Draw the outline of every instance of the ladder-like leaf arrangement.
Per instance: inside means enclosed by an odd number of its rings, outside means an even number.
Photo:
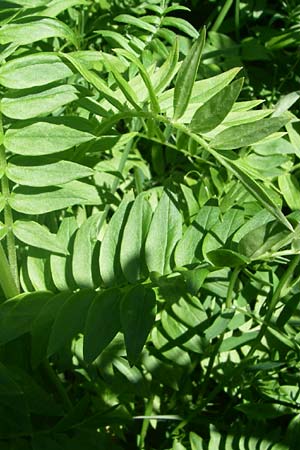
[[[30,248],[21,270],[21,283],[24,290],[72,291],[76,289],[91,289],[90,294],[80,291],[74,294],[66,293],[60,306],[74,312],[74,329],[62,342],[85,330],[85,354],[91,362],[119,330],[123,330],[129,361],[136,360],[154,322],[155,314],[155,293],[146,280],[158,280],[185,267],[193,269],[182,276],[196,294],[205,278],[198,283],[190,277],[206,266],[207,273],[220,267],[243,267],[258,258],[272,257],[274,252],[291,245],[298,237],[282,230],[275,251],[273,241],[261,249],[253,244],[258,223],[265,227],[272,218],[280,221],[285,228],[291,230],[292,226],[259,180],[255,181],[233,155],[224,151],[252,145],[274,134],[288,122],[288,117],[265,118],[271,110],[251,110],[258,102],[236,102],[243,83],[242,78],[232,81],[241,69],[237,68],[207,79],[195,81],[205,42],[205,29],[199,35],[182,20],[176,24],[183,31],[197,38],[183,61],[179,63],[178,40],[174,40],[171,51],[164,63],[158,68],[150,62],[147,68],[125,38],[112,31],[103,34],[112,39],[122,48],[116,49],[119,64],[115,65],[112,55],[94,51],[56,52],[41,52],[13,57],[0,67],[0,83],[6,90],[0,104],[3,116],[2,180],[8,191],[2,191],[0,202],[11,222],[2,224],[1,238],[12,235]],[[172,133],[182,134],[197,146],[196,157],[204,151],[233,174],[269,213],[260,219],[259,212],[246,222],[242,210],[232,208],[221,218],[214,207],[204,206],[182,235],[182,214],[172,191],[165,191],[159,200],[151,191],[139,194],[133,202],[132,193],[125,195],[111,219],[106,224],[109,211],[103,204],[102,190],[105,186],[98,175],[97,156],[99,152],[121,154],[111,192],[114,196],[123,176],[124,168],[141,137],[168,145],[173,145]],[[70,45],[78,45],[71,31],[52,16],[38,21],[24,14],[21,26],[16,19],[0,29],[0,42],[7,45],[7,50],[33,43],[27,40],[32,32],[36,41],[52,38],[64,40]],[[116,17],[116,21],[168,40],[164,26],[175,26],[175,21],[166,15],[173,10],[155,8],[156,17],[146,16],[136,19],[124,14]],[[47,215],[76,205],[92,205],[92,214],[80,223],[72,214],[55,215],[59,225],[58,232],[52,232]],[[104,326],[94,320],[106,320],[109,304],[114,314],[109,314],[112,321],[110,332],[97,337],[100,346],[95,346],[95,330]],[[63,331],[64,320],[58,317],[50,343],[50,355],[56,350],[57,335]],[[117,132],[120,121],[125,121],[128,131],[124,134]],[[22,298],[22,308],[40,295],[29,294],[28,302]],[[41,300],[39,307],[47,309],[51,306]],[[21,302],[18,297],[9,303],[10,307]],[[21,325],[18,334],[28,331],[29,322],[23,329]],[[28,28],[28,33],[19,32],[20,26]],[[56,306],[58,293],[50,298]],[[153,208],[148,199],[149,195],[157,205]],[[177,74],[173,89],[168,88]],[[22,213],[14,222],[13,215]],[[11,333],[6,324],[3,330]],[[186,152],[178,145],[178,152]],[[142,317],[145,324],[138,325]],[[82,321],[87,313],[87,323]],[[87,307],[85,314],[80,310]]]

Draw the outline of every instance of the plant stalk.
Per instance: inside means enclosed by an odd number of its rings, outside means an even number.
[[[52,385],[54,386],[62,402],[65,412],[69,412],[73,407],[72,403],[60,379],[50,364],[48,360],[45,360],[42,364],[43,369]]]
[[[239,274],[241,270],[241,267],[235,267],[233,271],[231,276],[227,292],[226,300],[225,304],[227,309],[232,307],[232,299],[235,285],[238,278]]]
[[[1,284],[6,296],[9,292],[15,295],[19,294],[20,290],[16,248],[14,235],[12,230],[13,224],[13,217],[12,210],[8,203],[8,199],[10,195],[9,181],[5,173],[6,166],[7,166],[5,150],[3,143],[3,137],[2,118],[0,115],[0,134],[1,138],[0,147],[0,168],[4,173],[1,179],[1,190],[5,201],[4,212],[4,221],[7,228],[6,242],[7,246],[8,262],[6,258],[4,258],[5,254],[2,247],[1,264],[1,270],[6,272],[6,276],[7,278],[9,271],[13,280],[9,279],[7,281],[2,280]],[[9,285],[9,290],[6,289]],[[8,286],[6,286],[7,282]]]
[[[145,417],[143,421],[140,436],[139,442],[139,446],[140,450],[145,450],[145,441],[148,429],[150,423],[150,419],[147,417],[151,416],[153,408],[153,401],[154,397],[152,394],[147,402],[145,410]]]
[[[217,32],[225,19],[228,12],[231,6],[232,6],[233,0],[226,0],[216,20],[211,29],[213,31]]]

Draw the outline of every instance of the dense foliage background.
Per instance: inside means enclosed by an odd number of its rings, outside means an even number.
[[[297,450],[300,435],[299,320],[300,168],[299,81],[300,7],[297,1],[177,0],[0,0],[0,180],[0,450],[136,449],[145,450]]]

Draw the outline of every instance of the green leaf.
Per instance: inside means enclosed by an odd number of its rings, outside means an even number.
[[[32,344],[31,349],[31,362],[34,369],[46,358],[49,338],[52,326],[56,316],[66,301],[67,301],[71,294],[70,292],[64,292],[59,294],[51,296],[41,309],[35,318],[32,323],[31,330],[31,340]]]
[[[84,333],[84,339],[83,352],[85,361],[89,363],[93,362],[96,357],[103,351],[121,329],[120,316],[120,303],[122,295],[120,290],[113,288],[100,293],[100,294],[95,297],[89,309],[86,321]]]
[[[257,338],[259,332],[257,331],[252,331],[244,333],[240,336],[232,336],[228,338],[227,338],[222,342],[220,347],[219,350],[221,352],[225,352],[230,351],[234,349],[242,347],[243,345],[247,345],[250,342]]]
[[[68,85],[62,85],[47,90],[23,96],[20,96],[18,92],[12,95],[5,97],[1,100],[1,107],[2,113],[8,117],[16,119],[28,119],[39,116],[46,115],[67,104],[78,99],[78,92],[75,87]]]
[[[121,324],[124,335],[127,355],[130,363],[133,364],[137,361],[154,323],[156,311],[156,299],[154,291],[152,289],[148,289],[141,285],[134,287],[126,294],[121,303]]]
[[[25,291],[42,291],[51,290],[55,287],[51,284],[50,274],[46,268],[46,257],[45,251],[33,247],[29,247],[28,254],[27,258],[23,258],[21,269],[21,285]]]
[[[233,234],[244,222],[244,213],[241,209],[233,208],[225,213],[223,217],[220,217],[219,221],[214,224],[206,235],[203,241],[202,251],[204,256],[209,260],[208,255],[209,252],[222,248],[230,239]]]
[[[9,438],[13,436],[13,441],[18,442],[16,436],[18,433],[23,434],[29,434],[32,432],[29,408],[22,387],[14,379],[13,374],[14,374],[13,370],[0,363],[0,413],[1,419],[0,430],[0,434],[5,446],[7,442],[11,442],[11,440],[4,440],[5,437]]]
[[[224,88],[220,92],[215,95],[196,111],[189,127],[196,133],[205,133],[217,127],[225,118],[231,110],[241,90],[243,82],[243,78],[240,78]]]
[[[173,443],[172,450],[187,450],[187,448],[180,442],[176,440]]]
[[[4,139],[4,144],[7,149],[14,153],[25,155],[45,155],[60,152],[66,150],[75,146],[94,139],[94,135],[76,128],[76,125],[85,124],[79,119],[70,121],[75,127],[68,126],[64,124],[64,120],[61,120],[61,124],[57,119],[55,124],[48,121],[39,121],[23,128],[10,128],[6,133]]]
[[[96,73],[92,71],[87,69],[84,64],[83,64],[75,57],[70,54],[66,53],[61,53],[61,56],[69,61],[72,65],[82,76],[85,80],[96,88],[101,94],[105,96],[106,99],[120,111],[123,109],[123,105],[120,102],[115,92],[107,86],[107,85]]]
[[[172,342],[164,336],[158,328],[154,327],[152,331],[151,336],[153,343],[155,347],[160,353],[164,358],[170,361],[173,367],[175,366],[177,371],[178,366],[185,368],[191,364],[191,359],[189,354],[190,353],[178,346],[172,345]]]
[[[145,275],[145,266],[144,245],[152,215],[152,211],[150,205],[145,199],[145,193],[140,193],[134,202],[125,225],[121,244],[120,255],[120,261],[123,273],[125,277],[129,282],[134,283],[140,279]]]
[[[130,25],[132,25],[145,31],[155,34],[156,32],[156,27],[152,25],[140,18],[126,14],[121,14],[114,18],[115,21],[118,22],[124,23]]]
[[[207,253],[207,257],[212,264],[218,267],[239,267],[250,263],[250,259],[243,255],[234,251],[227,249],[217,249],[219,250],[214,250]]]
[[[106,66],[108,70],[114,77],[120,89],[125,97],[128,101],[135,109],[139,110],[141,109],[139,105],[138,106],[139,100],[135,92],[126,80],[116,68],[112,65],[108,59],[103,56],[104,60]]]
[[[205,36],[206,32],[204,27],[202,32],[189,51],[180,68],[177,77],[175,85],[174,96],[174,114],[173,119],[176,120],[180,118],[184,113],[189,103],[197,73],[205,41]]]
[[[46,157],[30,158],[21,156],[17,156],[9,160],[5,173],[8,178],[16,183],[26,186],[42,187],[68,183],[68,182],[93,175],[94,171],[88,167],[69,161],[60,160],[59,162]],[[47,177],[44,176],[46,172]]]
[[[261,205],[265,208],[277,219],[286,227],[293,232],[293,227],[284,215],[276,204],[270,197],[264,188],[262,184],[260,184],[251,177],[248,174],[245,170],[241,168],[233,161],[225,157],[221,156],[221,154],[211,149],[210,150],[211,152],[222,165],[230,170],[242,183],[245,187],[258,201]]]
[[[44,85],[69,77],[73,74],[72,70],[65,64],[61,60],[59,56],[49,53],[39,53],[15,59],[4,64],[0,69],[0,84],[11,89],[24,89]]]
[[[36,222],[30,221],[26,221],[16,220],[13,225],[13,232],[16,237],[23,242],[31,246],[50,251],[55,253],[67,255],[68,251],[64,243],[59,241],[56,235],[51,233],[46,227],[41,225]]]
[[[163,17],[162,24],[165,27],[173,27],[181,31],[182,31],[192,38],[198,39],[199,34],[195,28],[187,21],[178,17],[172,17],[168,16],[170,17]]]
[[[44,9],[43,14],[44,15],[48,17],[55,17],[67,9],[68,9],[74,6],[85,5],[87,4],[86,0],[52,0],[49,4],[47,8]],[[48,3],[47,1],[46,4]]]
[[[46,5],[49,1],[50,0],[14,0],[13,3],[19,5],[26,7],[35,8],[37,7]]]
[[[171,50],[168,55],[168,57],[164,63],[155,73],[153,77],[153,82],[156,92],[159,93],[165,89],[170,83],[174,77],[178,69],[179,48],[178,39],[176,38],[173,45]]]
[[[32,20],[31,22],[17,23],[11,23],[2,26],[0,30],[0,44],[7,44],[12,42],[21,45],[31,44],[32,43],[41,40],[56,37],[62,38],[76,44],[76,38],[72,30],[65,24],[55,19],[47,18],[38,18],[38,20]]]
[[[34,292],[36,293],[22,294],[12,299],[5,302],[0,305],[0,341],[1,345],[5,344],[30,331],[33,321],[36,317],[43,306],[53,294],[49,292]]]
[[[163,192],[162,196],[154,213],[150,226],[147,238],[145,244],[145,255],[147,266],[150,272],[157,272],[162,275],[171,272],[171,257],[175,246],[182,234],[182,222],[181,215],[172,198],[172,193]]]
[[[227,309],[220,313],[221,314],[216,317],[212,324],[207,328],[206,329],[204,334],[205,334],[206,339],[211,340],[219,336],[226,331],[227,327],[232,319],[235,313],[235,310],[231,309]]]
[[[289,122],[289,117],[271,117],[250,123],[234,126],[227,129],[218,134],[210,143],[213,148],[226,150],[239,148],[257,143],[268,136],[277,131]]]
[[[75,205],[96,205],[101,203],[98,191],[95,186],[77,181],[73,181],[63,185],[63,187],[43,188],[21,187],[16,188],[14,192],[12,192],[8,200],[9,205],[15,210],[27,214],[41,214],[66,208]]]
[[[189,350],[196,353],[203,353],[203,348],[201,344],[201,339],[197,332],[190,328],[184,325],[181,320],[178,320],[177,317],[174,317],[165,310],[161,314],[161,320],[162,328],[166,337],[167,337],[173,341],[177,341],[183,349]]]
[[[133,54],[123,49],[116,49],[115,52],[119,55],[123,56],[131,61],[136,65],[145,84],[148,91],[149,96],[151,105],[151,108],[154,113],[159,113],[160,111],[160,106],[156,96],[156,94],[150,78],[148,73],[141,61]]]
[[[65,345],[70,344],[72,339],[80,332],[83,332],[85,322],[88,310],[96,294],[94,290],[85,289],[75,293],[70,296],[59,310],[52,327],[47,351],[47,355],[50,356],[55,353]]]
[[[128,39],[122,35],[122,34],[115,31],[109,30],[98,30],[94,32],[98,34],[99,34],[105,38],[106,38],[108,42],[112,42],[114,45],[114,47],[121,47],[130,52],[134,50],[130,47]]]
[[[100,273],[105,284],[109,286],[120,283],[123,278],[118,255],[122,237],[122,233],[125,223],[124,223],[128,212],[128,208],[130,199],[128,197],[124,197],[121,203],[109,222],[101,244],[99,261]]]
[[[50,262],[51,276],[56,287],[60,291],[65,291],[76,286],[73,280],[71,268],[71,256],[63,256],[55,254],[50,255]],[[78,225],[75,216],[65,216],[62,220],[59,228],[57,234],[57,238],[62,242],[68,243],[68,250],[71,254],[72,249],[71,247],[73,240],[73,236],[78,227]]]
[[[175,261],[177,266],[180,267],[187,265],[203,259],[202,251],[201,247],[203,238],[206,230],[209,230],[218,220],[220,212],[218,208],[211,206],[204,206],[197,215],[195,219],[185,232],[182,238],[178,243],[175,250]]]
[[[197,433],[191,432],[189,433],[189,437],[191,448],[191,450],[204,450],[204,446],[203,439],[196,434]]]
[[[293,210],[300,210],[300,186],[298,180],[295,175],[291,174],[285,174],[278,177],[278,182],[280,190],[285,200],[289,207]]]
[[[95,288],[95,282],[93,276],[95,264],[93,258],[93,253],[97,243],[98,227],[102,214],[98,213],[91,216],[81,225],[75,236],[72,257],[72,271],[74,279],[78,287],[83,288]]]

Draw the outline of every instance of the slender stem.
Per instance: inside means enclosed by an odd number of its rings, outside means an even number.
[[[11,208],[7,202],[10,195],[9,182],[7,177],[3,174],[1,181],[1,186],[2,194],[6,201],[4,209],[4,222],[8,229],[6,237],[8,259],[11,271],[16,285],[19,291],[19,279],[17,261],[17,256],[16,251],[15,240],[14,235],[12,230],[13,222],[13,217]],[[6,159],[4,145],[0,145],[0,167],[6,167]]]
[[[240,41],[240,0],[236,0],[235,3],[235,32],[237,41]]]
[[[239,274],[241,270],[241,267],[236,267],[233,271],[230,279],[229,286],[227,291],[226,302],[226,308],[231,308],[232,306],[232,300],[234,288]]]
[[[211,30],[216,32],[217,31],[218,31],[224,20],[231,6],[232,6],[233,0],[226,0]]]
[[[72,403],[65,388],[64,387],[60,379],[50,364],[48,360],[45,360],[42,365],[43,369],[52,385],[54,386],[58,394],[61,399],[63,406],[66,412],[69,412],[73,407]]]
[[[9,264],[11,273],[14,280],[15,287],[17,288],[17,295],[20,291],[19,282],[19,278],[17,261],[17,257],[14,234],[12,230],[13,224],[13,220],[12,209],[8,203],[8,199],[10,196],[9,180],[5,174],[5,170],[7,165],[6,158],[5,149],[3,143],[3,135],[2,118],[0,114],[0,168],[4,173],[1,179],[1,189],[3,197],[5,201],[4,212],[4,221],[7,228],[7,232],[6,239],[8,259]]]
[[[153,396],[152,394],[147,402],[145,410],[145,417],[143,420],[140,436],[139,442],[139,446],[140,450],[145,450],[145,441],[150,421],[151,420],[147,417],[152,416],[154,394]]]

